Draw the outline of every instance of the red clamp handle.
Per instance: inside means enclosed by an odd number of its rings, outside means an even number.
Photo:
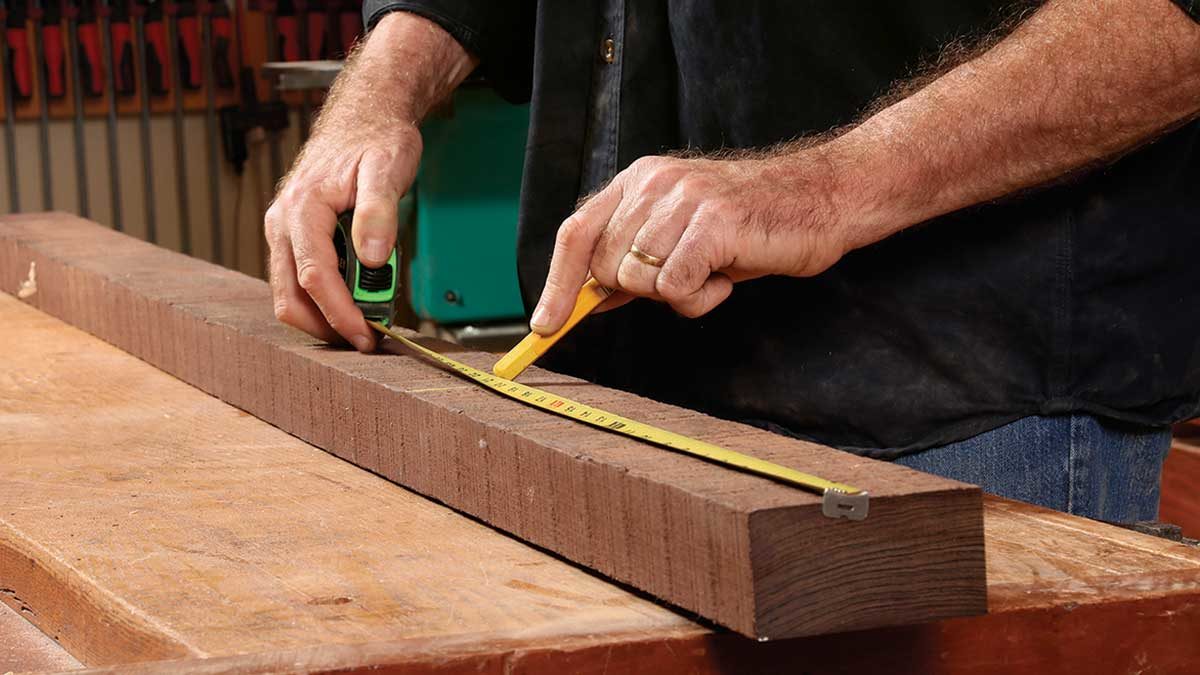
[[[110,24],[111,42],[114,65],[114,87],[117,93],[124,96],[128,96],[134,94],[136,90],[135,79],[135,66],[131,24],[127,21],[114,21]]]
[[[231,18],[219,10],[212,18],[212,38],[213,74],[217,88],[224,90],[234,89],[235,81],[232,55],[233,43],[233,26]]]
[[[151,94],[157,96],[167,95],[170,88],[170,81],[167,70],[168,66],[168,46],[164,23],[160,20],[152,20],[145,22],[144,27],[146,46],[146,55],[147,77]]]
[[[323,12],[311,11],[305,16],[308,41],[307,45],[308,49],[307,59],[312,60],[317,60],[328,58],[327,39],[327,15]]]
[[[78,28],[78,46],[80,65],[80,72],[82,89],[85,95],[91,97],[103,96],[104,76],[99,26],[94,23],[81,23]]]
[[[65,57],[65,46],[61,24],[51,24],[42,26],[42,45],[45,62],[47,94],[51,99],[60,99],[64,97],[66,92]]]
[[[33,90],[32,68],[28,36],[25,27],[6,27],[6,35],[7,47],[10,51],[9,68],[9,78],[15,98],[23,100],[31,98]]]
[[[177,54],[181,61],[181,72],[184,87],[188,89],[199,89],[203,83],[202,65],[200,60],[201,34],[199,18],[193,16],[181,16],[178,20],[178,38],[179,42]]]
[[[356,1],[342,3],[342,9],[337,13],[339,44],[339,56],[343,57],[348,54],[361,34],[362,30],[361,12]]]
[[[278,35],[279,55],[282,61],[298,61],[302,59],[299,43],[299,24],[298,17],[294,15],[276,15],[276,22]]]

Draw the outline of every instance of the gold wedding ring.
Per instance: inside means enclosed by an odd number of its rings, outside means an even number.
[[[636,245],[632,245],[629,253],[634,256],[634,258],[648,265],[656,267],[661,267],[666,263],[665,259],[649,254],[639,249]]]

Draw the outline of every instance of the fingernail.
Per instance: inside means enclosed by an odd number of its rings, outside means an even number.
[[[384,239],[378,238],[368,238],[364,243],[362,249],[359,253],[360,257],[366,260],[374,262],[386,262],[390,254],[387,243]]]
[[[548,312],[543,306],[539,305],[535,310],[531,317],[530,324],[531,328],[537,329],[546,326],[548,321]]]
[[[351,342],[358,351],[365,352],[369,350],[371,345],[369,338],[362,335],[357,335],[350,338]]]

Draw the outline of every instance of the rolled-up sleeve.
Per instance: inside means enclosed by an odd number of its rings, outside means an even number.
[[[513,102],[528,102],[531,90],[536,2],[532,0],[364,0],[362,9],[364,24],[369,30],[386,14],[396,11],[411,12],[437,23],[469,51],[480,59],[481,74],[506,99]]]
[[[1200,22],[1200,0],[1172,0],[1193,19]]]

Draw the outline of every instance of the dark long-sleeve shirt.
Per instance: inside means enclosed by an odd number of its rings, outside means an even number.
[[[1028,415],[1085,412],[1129,424],[1159,426],[1197,414],[1200,404],[1200,124],[1191,123],[1111,165],[1059,185],[951,214],[856,251],[814,279],[770,277],[738,284],[729,300],[701,319],[680,318],[664,305],[642,300],[584,322],[548,355],[548,366],[605,384],[877,456],[890,456],[959,440]],[[388,11],[409,10],[436,21],[481,59],[482,72],[506,98],[533,101],[521,205],[518,268],[527,307],[537,302],[546,275],[556,229],[578,200],[639,157],[684,148],[704,151],[765,146],[850,123],[875,99],[916,70],[950,40],[993,30],[1015,3],[998,0],[739,0],[596,0],[563,2],[511,0],[367,0],[363,10],[369,26]],[[1184,10],[1200,20],[1200,2],[1176,0]]]

